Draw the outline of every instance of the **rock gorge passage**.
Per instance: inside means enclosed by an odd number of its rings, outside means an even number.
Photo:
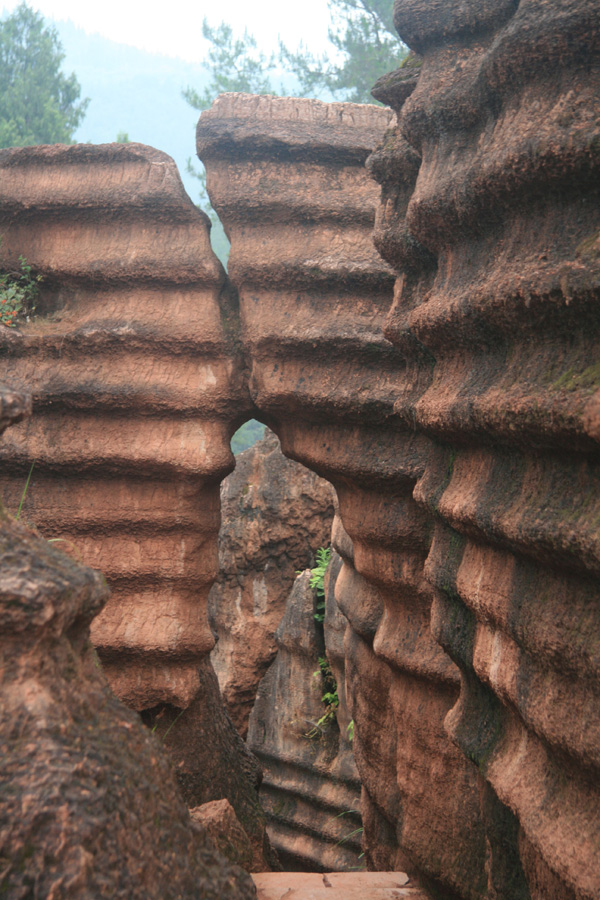
[[[211,657],[226,708],[240,734],[245,737],[258,686],[277,653],[275,634],[283,616],[296,573],[309,565],[317,550],[329,543],[334,509],[334,491],[328,483],[304,467],[284,457],[275,433],[265,430],[264,438],[236,457],[236,469],[223,482],[221,488],[221,525],[218,538],[219,558],[219,576],[209,595],[208,610],[210,624],[218,639]]]
[[[183,194],[175,169],[164,155],[138,145],[14,150],[0,153],[0,226],[3,258],[14,264],[21,253],[43,275],[41,315],[19,330],[3,329],[0,377],[12,385],[32,385],[34,418],[10,429],[1,451],[3,493],[15,507],[32,459],[38,474],[30,512],[45,531],[81,544],[84,561],[105,569],[113,596],[91,631],[116,694],[157,721],[174,720],[172,752],[190,800],[202,789],[194,758],[194,736],[210,734],[205,711],[218,708],[207,663],[212,641],[203,605],[216,572],[219,482],[233,465],[226,441],[240,421],[257,415],[279,435],[284,452],[331,482],[340,502],[331,540],[343,563],[334,590],[346,624],[344,661],[357,767],[363,784],[364,843],[370,868],[404,870],[418,877],[435,898],[600,899],[599,483],[600,391],[597,306],[600,293],[600,9],[594,0],[396,0],[395,26],[414,54],[407,66],[377,83],[376,94],[394,110],[291,99],[225,95],[199,120],[197,149],[208,170],[208,191],[232,241],[228,279],[210,252],[206,223]],[[252,797],[252,761],[224,723],[214,729],[231,765],[251,777],[227,788],[236,812],[252,813],[250,830],[261,849],[263,821]]]
[[[334,589],[339,563],[334,560],[326,573],[323,621],[315,619],[316,601],[310,568],[320,548],[330,543],[335,497],[332,485],[301,465],[283,456],[276,434],[266,429],[263,439],[236,457],[236,469],[221,485],[222,522],[219,534],[219,576],[208,599],[209,622],[219,638],[211,656],[227,711],[259,761],[264,774],[258,795],[267,817],[270,840],[285,871],[300,872],[358,871],[363,868],[361,843],[360,782],[353,758],[349,727],[351,720],[345,697],[344,633],[346,620],[335,602]]]

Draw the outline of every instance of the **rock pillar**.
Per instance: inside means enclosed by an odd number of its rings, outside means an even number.
[[[304,467],[285,458],[274,433],[267,431],[263,439],[236,457],[236,469],[221,486],[222,522],[219,537],[219,576],[209,595],[209,620],[219,640],[211,656],[220,684],[224,702],[239,732],[245,737],[258,685],[277,652],[275,633],[282,619],[288,597],[297,573],[313,564],[316,550],[329,545],[333,515],[334,492],[329,484]]]
[[[360,787],[346,729],[349,718],[344,700],[343,670],[337,657],[336,673],[341,702],[337,709],[323,703],[324,692],[335,687],[330,677],[323,678],[323,671],[328,672],[322,630],[315,621],[315,595],[310,586],[310,573],[308,569],[298,576],[287,601],[284,616],[276,632],[277,656],[260,684],[256,703],[251,713],[248,742],[263,766],[264,775],[260,797],[270,821],[270,836],[282,862],[289,871],[341,871],[361,867]],[[330,622],[333,617],[333,583],[328,598]]]
[[[200,119],[197,132],[198,154],[206,165],[208,192],[231,240],[229,273],[239,293],[242,341],[248,358],[251,394],[264,419],[279,434],[284,452],[332,482],[339,496],[340,522],[333,542],[344,562],[335,588],[339,605],[349,623],[346,635],[346,679],[354,724],[354,752],[364,789],[363,810],[368,861],[376,868],[409,870],[460,896],[477,896],[483,877],[480,864],[485,855],[485,837],[481,828],[476,771],[444,733],[443,721],[458,697],[459,671],[430,633],[431,592],[422,573],[432,534],[431,515],[413,500],[414,486],[423,473],[430,438],[415,429],[415,406],[431,381],[433,358],[409,333],[395,346],[382,331],[394,297],[391,270],[379,256],[371,242],[378,191],[363,167],[368,154],[381,142],[394,116],[389,109],[283,98],[224,95]],[[401,174],[414,179],[415,162],[411,157]]]
[[[0,222],[2,267],[15,270],[20,255],[43,279],[34,317],[15,328],[0,328],[0,374],[13,385],[31,385],[35,416],[14,429],[0,451],[1,483],[9,509],[16,510],[30,466],[35,465],[21,515],[47,537],[105,574],[111,589],[110,599],[92,626],[92,638],[115,694],[156,726],[171,751],[187,800],[194,805],[227,796],[246,826],[252,820],[259,854],[264,826],[253,788],[243,774],[244,767],[258,780],[256,767],[225,716],[208,656],[215,643],[206,614],[207,596],[217,573],[217,537],[219,526],[219,482],[234,465],[228,439],[249,404],[236,343],[235,306],[223,269],[209,247],[208,220],[187,197],[172,159],[139,144],[25,148],[0,152]]]
[[[600,780],[599,542],[600,480],[598,471],[600,388],[598,361],[600,276],[599,197],[600,10],[595,0],[497,0],[429,3],[424,0],[396,0],[395,21],[401,36],[422,59],[412,58],[415,88],[407,91],[406,69],[384,79],[377,88],[398,110],[398,126],[372,163],[384,190],[377,237],[382,250],[400,271],[395,303],[385,332],[395,343],[411,332],[435,359],[433,380],[415,406],[415,426],[434,446],[414,492],[421,510],[435,521],[434,537],[425,568],[433,592],[432,629],[461,671],[460,696],[446,719],[447,732],[480,772],[482,807],[487,833],[487,896],[590,900],[600,897]],[[405,192],[401,165],[411,157],[415,171],[412,192]],[[415,253],[428,262],[426,272],[412,264]]]

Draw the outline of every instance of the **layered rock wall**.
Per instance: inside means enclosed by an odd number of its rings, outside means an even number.
[[[157,740],[144,729],[137,716],[120,703],[110,691],[89,639],[89,625],[107,600],[108,592],[103,576],[74,562],[30,529],[19,524],[0,507],[0,861],[0,892],[10,898],[35,896],[85,898],[92,896],[121,896],[157,898],[224,898],[250,900],[257,895],[249,877],[216,854],[204,834],[193,827],[165,756]],[[28,413],[28,397],[0,386],[0,431]]]
[[[233,465],[228,444],[230,423],[242,404],[242,384],[221,308],[226,276],[210,249],[206,223],[185,194],[173,162],[158,151],[132,144],[121,145],[30,148],[0,154],[0,223],[3,265],[14,265],[21,254],[43,279],[36,317],[17,329],[1,329],[2,353],[0,372],[14,384],[30,384],[36,416],[13,432],[3,448],[2,485],[8,505],[17,503],[31,462],[36,464],[22,513],[51,538],[71,541],[82,560],[102,570],[111,584],[111,599],[93,627],[93,638],[116,694],[138,710],[166,702],[186,708],[197,692],[196,660],[211,652],[213,641],[205,613],[206,598],[217,571],[217,534],[219,522],[219,481]]]
[[[217,573],[217,537],[219,525],[219,482],[234,465],[228,439],[248,404],[241,365],[236,349],[232,299],[223,269],[209,247],[208,221],[187,198],[172,159],[141,144],[26,148],[0,152],[0,219],[2,265],[14,270],[21,255],[43,279],[35,317],[14,329],[0,328],[0,374],[13,385],[31,385],[35,417],[14,429],[0,451],[3,472],[0,481],[9,508],[16,511],[30,467],[35,465],[22,512],[42,533],[106,575],[112,596],[92,626],[92,637],[114,692],[164,734],[189,804],[195,805],[227,796],[255,840],[257,856],[262,854],[264,823],[253,786],[260,774],[222,709],[209,654],[215,644],[206,613],[207,596]]]
[[[369,862],[376,867],[409,868],[446,897],[597,897],[597,709],[597,595],[594,584],[597,429],[598,157],[597,103],[598,9],[590,3],[427,4],[408,0],[396,4],[397,26],[418,56],[378,85],[376,94],[400,112],[369,166],[384,189],[376,226],[377,247],[399,274],[393,300],[381,274],[352,243],[368,197],[357,189],[358,166],[349,178],[352,128],[360,145],[368,115],[386,116],[264,98],[222,97],[198,124],[198,148],[209,169],[208,187],[232,239],[231,275],[239,290],[243,340],[250,359],[252,397],[281,437],[284,451],[332,480],[341,508],[333,542],[345,562],[335,590],[350,624],[346,637],[346,675],[355,722],[355,754],[363,778],[365,832]],[[302,188],[291,199],[286,167],[302,173]],[[327,148],[326,132],[335,118],[335,138]],[[346,216],[336,190],[347,194]],[[384,328],[396,354],[381,339]]]
[[[331,679],[322,675],[328,649],[324,645],[323,632],[315,620],[315,595],[310,586],[310,570],[298,576],[287,602],[284,616],[276,632],[277,656],[260,684],[257,700],[251,714],[248,743],[261,762],[264,774],[260,797],[268,817],[270,838],[285,868],[291,871],[339,871],[360,868],[361,839],[360,787],[347,730],[350,719],[345,701],[343,655],[335,654],[336,619],[334,585],[339,564],[331,572],[326,621],[329,627],[335,670],[341,692],[337,709],[323,702],[324,691],[333,691]]]
[[[287,599],[297,572],[313,564],[316,549],[329,545],[333,515],[334,493],[329,484],[304,467],[284,458],[277,437],[268,429],[263,439],[236,457],[236,469],[221,486],[222,521],[219,537],[219,576],[209,595],[209,621],[219,640],[211,656],[219,680],[224,702],[240,734],[245,735],[259,682],[276,654],[275,632],[283,616]]]
[[[97,559],[123,597],[123,619],[114,605],[94,633],[116,687],[172,735],[188,733],[188,750],[211,739],[206,723],[174,711],[192,707],[199,690],[216,697],[206,659],[212,641],[204,614],[192,616],[189,587],[205,599],[215,566],[217,480],[227,471],[230,427],[255,410],[280,436],[284,452],[332,482],[340,500],[333,541],[342,561],[335,594],[346,618],[345,669],[356,759],[362,778],[367,860],[374,868],[409,869],[442,898],[598,900],[600,837],[598,822],[598,454],[600,393],[598,376],[600,11],[595,0],[397,0],[394,21],[416,56],[377,86],[377,95],[399,113],[351,105],[240,95],[223,95],[198,123],[198,150],[208,169],[208,190],[231,239],[230,275],[239,292],[239,315],[215,262],[197,268],[207,240],[197,213],[183,203],[163,158],[138,148],[25,150],[1,154],[3,251],[13,266],[21,253],[45,275],[42,317],[16,334],[3,329],[3,362],[20,383],[31,380],[43,423],[17,430],[5,458],[11,503],[16,506],[32,458],[38,459],[39,491],[27,500],[47,529],[66,519],[103,538]],[[173,600],[154,640],[143,611],[160,608],[152,583]],[[196,333],[182,310],[200,284],[209,296]],[[369,244],[378,196],[362,166],[377,143],[369,165],[382,190],[375,235],[384,263]],[[144,543],[145,570],[125,537],[133,520]],[[91,189],[89,161],[103,151],[112,161]],[[176,337],[163,327],[161,297],[177,324]],[[107,501],[98,481],[123,492],[118,504]],[[249,373],[249,392],[237,354],[241,340]],[[208,538],[189,545],[187,525]],[[162,248],[178,243],[167,266]],[[197,521],[199,483],[205,512]]]
[[[459,671],[434,640],[429,629],[431,596],[422,572],[432,533],[432,516],[412,499],[414,487],[423,472],[430,441],[415,429],[415,405],[432,380],[432,356],[408,333],[396,348],[382,333],[394,297],[391,272],[370,243],[379,191],[363,169],[367,154],[382,140],[393,114],[379,108],[290,99],[223,95],[200,119],[197,133],[199,155],[207,167],[207,188],[231,241],[229,273],[239,292],[242,339],[250,364],[250,392],[263,417],[280,436],[283,452],[327,478],[338,491],[340,515],[333,542],[344,563],[335,587],[338,603],[349,623],[346,635],[346,678],[354,723],[354,751],[363,786],[363,811],[368,864],[378,869],[410,870],[457,896],[481,897],[485,851],[476,772],[446,735],[442,723],[458,697]],[[401,172],[408,182],[417,175],[412,157]],[[418,264],[429,267],[428,253]]]
[[[397,0],[394,17],[401,37],[423,58],[413,94],[396,77],[383,86],[399,111],[399,127],[373,165],[384,186],[378,240],[387,257],[408,246],[432,262],[426,274],[401,262],[396,302],[385,333],[395,342],[410,331],[435,357],[434,380],[415,406],[416,428],[431,438],[433,449],[414,493],[421,509],[435,519],[435,533],[425,570],[434,594],[432,632],[461,669],[460,698],[446,719],[447,732],[479,770],[488,843],[489,896],[547,898],[598,898],[600,894],[599,757],[600,688],[598,648],[598,403],[598,300],[600,288],[599,186],[600,182],[600,10],[593,0],[453,3]],[[410,154],[420,162],[409,204],[402,203],[398,171]]]

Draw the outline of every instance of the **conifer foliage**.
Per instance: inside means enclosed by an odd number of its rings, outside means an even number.
[[[393,0],[329,0],[330,19],[329,38],[333,51],[317,57],[301,46],[295,53],[281,44],[280,53],[282,64],[298,78],[301,95],[363,103],[374,103],[370,88],[380,76],[399,66],[407,54],[407,49],[400,41],[393,24]]]
[[[66,75],[60,70],[64,55],[56,30],[46,25],[42,16],[22,2],[13,12],[0,21],[0,147],[24,146],[37,144],[72,143],[74,133],[84,117],[88,101],[80,99],[81,89],[75,74]]]

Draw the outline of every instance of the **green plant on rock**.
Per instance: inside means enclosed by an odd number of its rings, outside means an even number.
[[[31,465],[25,484],[21,497],[17,512],[16,511],[15,519],[18,521],[20,517],[21,513],[26,497],[31,479],[35,465],[35,460]]]
[[[323,733],[335,721],[335,712],[339,705],[339,698],[337,688],[337,684],[329,663],[325,657],[318,657],[319,668],[313,673],[313,677],[321,679],[323,690],[321,700],[325,707],[325,712],[314,724],[311,730],[304,735],[312,740],[320,737]]]
[[[331,558],[331,548],[320,547],[316,552],[316,566],[311,570],[310,587],[314,590],[316,599],[316,609],[314,617],[317,622],[323,623],[325,615],[325,600],[324,577]]]
[[[31,266],[26,263],[25,257],[19,256],[20,271],[0,271],[0,324],[9,327],[15,327],[19,320],[28,321],[35,311],[39,288],[42,279],[42,275],[33,275]]]

